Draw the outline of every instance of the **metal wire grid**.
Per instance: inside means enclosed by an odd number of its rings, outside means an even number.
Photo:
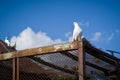
[[[53,53],[55,54],[50,54],[42,55],[27,57],[19,58],[19,68],[20,66],[19,70],[20,72],[19,79],[22,80],[76,80],[76,73],[74,72],[77,72],[77,65],[78,65],[77,61],[74,60],[60,53]],[[8,60],[6,61],[0,61],[0,80],[12,80],[12,60]],[[44,64],[44,62],[46,63],[50,63],[48,64]],[[38,61],[41,60],[42,62]],[[50,64],[51,66],[48,65]]]
[[[86,61],[89,61],[91,63],[95,64],[96,65],[104,68],[109,70],[114,70],[115,69],[115,66],[112,65],[103,61],[103,60],[101,60],[89,54],[86,54]],[[98,72],[98,70],[95,69],[93,71],[95,71]],[[87,69],[87,68],[86,69]],[[91,71],[92,71],[92,70]]]
[[[7,61],[9,60],[5,61],[0,61],[0,80],[12,80],[12,61],[11,60]]]
[[[76,58],[77,58],[78,52],[79,51],[75,50],[73,51],[68,51],[68,54],[72,54],[72,57],[68,57],[67,55],[62,54],[62,51],[61,53],[57,53],[41,55],[26,57],[20,58],[19,60],[19,64],[20,70],[19,68],[20,73],[19,73],[20,75],[19,76],[20,80],[77,80],[78,77],[77,72],[78,62]],[[0,61],[0,80],[12,80],[12,60],[8,60],[6,61]],[[86,61],[88,61],[95,64],[103,67],[104,66],[107,68],[110,68],[105,66],[107,66],[107,64],[102,61],[98,62],[95,62],[95,57],[92,56],[88,54],[86,54]],[[86,73],[89,74],[90,74],[90,71],[100,72],[100,71],[88,66],[86,66]],[[100,65],[104,63],[105,65]],[[73,57],[75,58],[72,58]]]
[[[77,71],[78,61],[76,61],[72,59],[67,56],[64,55],[60,53],[54,53],[52,54],[40,55],[28,57],[20,58],[20,64],[19,62],[20,70],[20,80],[77,80],[78,74],[77,76]],[[72,53],[75,55],[77,55],[77,52],[74,52],[76,53]]]

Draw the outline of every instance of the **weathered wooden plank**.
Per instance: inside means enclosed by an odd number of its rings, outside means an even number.
[[[33,56],[28,57],[35,61],[42,64],[53,68],[70,74],[75,74],[75,71],[68,69],[66,69],[62,67],[60,67],[56,65],[45,61],[40,58],[35,57]]]
[[[62,54],[76,61],[78,61],[78,57],[66,51],[62,52],[59,52]]]
[[[109,70],[102,67],[96,65],[87,61],[84,63],[87,63],[85,64],[94,68],[102,71],[106,73],[109,71]]]
[[[57,44],[43,47],[35,48],[31,49],[21,50],[13,52],[6,53],[4,54],[0,54],[0,60],[5,60],[14,58],[18,57],[22,57],[35,55],[39,55],[53,53],[63,51],[73,50],[77,49],[77,42],[71,42],[71,43]]]
[[[86,45],[85,50],[88,54],[89,54],[98,58],[112,65],[116,66],[116,65],[115,61],[106,56],[102,55],[100,54],[102,53],[100,53],[92,48],[93,47],[87,47]]]
[[[84,46],[86,48],[92,49],[93,51],[97,53],[107,57],[116,61],[120,61],[120,59],[107,53],[106,52],[99,49],[93,46],[92,47],[92,43],[91,45],[88,40],[84,39],[86,40],[83,40]]]

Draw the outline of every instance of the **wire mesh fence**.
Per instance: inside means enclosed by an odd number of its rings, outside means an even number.
[[[12,60],[8,60],[6,61],[0,61],[0,80],[12,80]]]
[[[74,50],[70,51],[67,51],[56,53],[47,54],[34,56],[25,57],[19,58],[19,80],[78,80],[78,50]],[[10,60],[0,61],[0,80],[13,80],[13,68],[17,68],[15,67],[13,67],[13,61],[12,59]],[[114,70],[115,68],[115,67],[101,60],[96,60],[96,58],[86,53],[86,60],[84,61],[88,62],[87,61],[101,67],[108,69]],[[104,74],[103,72],[99,70],[94,68],[87,65],[86,66],[85,68],[86,72],[86,77],[89,77],[88,80],[90,79],[91,70],[92,71],[99,73]]]
[[[75,80],[76,77],[74,67],[77,67],[77,61],[73,60],[70,58],[60,53],[56,53],[52,54],[40,55],[35,56],[31,56],[26,58],[22,58],[23,60],[25,59],[28,61],[26,62],[21,61],[20,66],[21,64],[20,69],[20,70],[25,69],[22,71],[25,71],[29,73],[33,73],[34,74],[33,76],[35,77],[36,76],[36,78],[38,80]],[[38,77],[36,75],[37,75],[41,76],[40,78]],[[77,73],[77,70],[76,71]]]
[[[78,80],[78,50],[74,50],[70,51],[64,51],[56,53],[47,54],[32,56],[30,56],[19,58],[19,80]],[[115,66],[113,66],[101,60],[97,59],[93,56],[85,52],[85,62],[87,62],[85,68],[86,78],[87,76],[86,80],[90,80],[90,75],[92,70],[93,71],[102,74],[104,74],[103,68],[110,70],[114,70],[115,68]],[[14,66],[13,59],[10,60],[0,61],[0,80],[14,80],[12,75],[17,76],[13,74],[14,72],[14,68],[18,67],[16,66]],[[88,63],[88,62],[92,63],[92,65]],[[95,67],[98,66],[100,67]]]
[[[74,50],[72,51],[68,51],[56,53],[48,54],[33,56],[19,58],[19,80],[78,80],[78,50]],[[13,61],[11,60],[7,60],[5,61],[0,61],[0,80],[12,80],[13,74]],[[88,61],[97,65],[103,67],[107,66],[107,63],[106,63],[100,60],[101,61],[96,62],[96,58],[88,54],[86,54],[86,61]],[[100,71],[89,66],[86,66],[86,75],[90,74],[91,71],[94,71],[100,73],[103,71]],[[108,68],[110,67],[105,67]],[[104,66],[103,64],[104,63]]]
[[[19,80],[78,80],[78,71],[77,69],[78,63],[79,62],[71,58],[73,56],[69,57],[66,55],[64,55],[64,52],[60,52],[62,53],[57,53],[41,55],[25,57],[21,58],[19,58]],[[12,74],[13,68],[12,64],[13,66],[12,60],[9,60],[5,61],[0,61],[0,80],[12,80],[13,75]],[[66,53],[68,54],[72,53],[74,56],[73,57],[77,55],[77,52],[71,53],[74,52],[73,51]]]
[[[95,72],[96,74],[104,76],[104,75],[112,79],[113,80],[119,80],[119,65],[120,67],[119,61],[117,58],[113,57],[98,49],[94,47],[89,44],[85,44],[83,45],[88,45],[83,47],[81,42],[81,44],[80,44],[77,42],[73,42],[71,43],[61,44],[48,46],[44,47],[37,48],[25,50],[17,51],[14,48],[10,47],[6,47],[4,43],[1,43],[0,48],[0,80],[78,80],[78,77],[81,78],[79,77],[83,78],[80,80],[90,80],[91,78],[91,71]],[[83,79],[85,77],[87,79]],[[13,51],[15,52],[10,52]],[[78,46],[79,44],[79,48]]]

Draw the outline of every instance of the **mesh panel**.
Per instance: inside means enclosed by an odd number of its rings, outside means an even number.
[[[100,67],[102,67],[109,70],[115,70],[115,66],[111,65],[108,63],[104,62],[104,61],[97,58],[89,54],[86,54],[86,61],[90,61],[89,62],[94,64]],[[94,69],[90,68],[91,70],[92,71],[99,72],[99,71],[93,68]],[[86,67],[86,69],[87,69],[87,68]],[[89,68],[88,67],[88,69],[89,69]]]
[[[53,53],[55,54],[50,54],[42,55],[32,56],[28,57],[20,58],[20,80],[77,80],[78,77],[77,72],[77,68],[78,62],[67,56],[63,54],[59,53]],[[75,52],[74,54],[76,55]]]
[[[68,51],[56,53],[40,55],[27,57],[19,58],[19,71],[20,71],[19,75],[19,79],[22,80],[78,80],[78,50],[74,50],[72,51]],[[12,64],[12,60],[9,60],[5,61],[0,61],[0,80],[12,80],[12,68],[13,68]],[[96,58],[88,54],[86,54],[86,61],[87,61],[94,64],[105,68],[108,69],[115,70],[113,69],[116,68],[111,65],[102,61],[103,60],[98,60],[96,63]],[[89,77],[90,77],[90,72],[93,71],[97,72],[98,73],[102,73],[103,75],[103,72],[94,68],[90,67],[91,66],[86,66],[86,76]]]
[[[12,60],[8,60],[10,61],[0,61],[0,80],[12,80]]]

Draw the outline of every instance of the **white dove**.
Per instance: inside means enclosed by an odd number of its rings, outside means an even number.
[[[5,39],[5,43],[8,45],[6,46],[10,46],[10,43],[8,39],[7,38],[6,36]]]
[[[77,22],[73,22],[74,27],[73,34],[72,41],[77,41],[81,39],[82,39],[82,30]]]

